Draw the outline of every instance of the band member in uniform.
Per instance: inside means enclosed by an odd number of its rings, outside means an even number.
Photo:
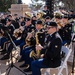
[[[11,20],[13,25],[14,25],[15,29],[19,28],[19,24],[18,21],[20,21],[16,19],[18,18],[15,18],[13,19],[12,15],[8,15],[8,19],[10,19]]]
[[[33,15],[32,18],[32,24],[35,26],[37,19],[35,15]]]
[[[58,29],[61,29],[62,25],[62,14],[56,13],[55,15],[55,19],[54,20],[57,24],[58,25]]]
[[[72,24],[69,22],[68,17],[67,15],[64,15],[62,19],[63,24],[61,24],[62,26],[62,28],[58,30],[60,31],[58,31],[63,41],[63,45],[69,45],[71,41],[71,37],[72,29]]]
[[[43,14],[45,15],[42,17],[47,18],[45,17],[50,16],[50,13],[46,5],[45,4],[43,11],[43,12],[47,14]]]
[[[34,25],[31,24],[31,19],[30,18],[26,18],[26,24],[25,24],[25,27],[22,34],[21,39],[18,40],[14,40],[14,42],[16,44],[17,47],[19,45],[22,44],[22,46],[19,46],[22,47],[25,44],[25,39],[26,39],[27,35],[28,32],[32,32],[32,30],[34,30],[35,28]],[[1,60],[8,59],[10,57],[10,54],[13,48],[13,46],[12,43],[9,45],[7,54],[1,58]],[[23,43],[23,44],[22,44]]]
[[[15,28],[12,23],[12,20],[8,19],[6,21],[6,25],[3,26],[7,28],[3,29],[4,35],[3,33],[3,38],[1,38],[1,48],[3,49],[1,54],[4,54],[6,52],[5,48],[2,47],[4,47],[4,43],[8,41],[9,41],[9,37],[7,35],[6,30],[8,32],[13,40],[15,39],[12,34],[13,34],[13,33],[15,29]],[[5,29],[5,33],[4,31]]]
[[[32,18],[32,16],[31,12],[25,12],[24,20],[26,20],[26,18]]]
[[[18,14],[14,14],[13,17],[16,22],[18,22],[19,21]]]
[[[45,22],[50,22],[51,20],[51,19],[48,15],[45,19]]]
[[[26,18],[25,22],[26,24],[25,23],[25,28],[22,34],[22,38],[25,40],[20,44],[20,53],[21,55],[21,51],[23,50],[23,47],[26,43],[26,38],[28,34],[29,33],[30,33],[35,30],[35,26],[31,23],[31,19],[30,18]]]
[[[22,17],[19,17],[19,26],[24,26],[25,24],[24,17],[20,16]]]
[[[26,62],[19,67],[26,67],[27,65],[29,65],[29,68],[26,69],[24,71],[30,71],[31,69],[30,69],[31,68],[31,61],[33,61],[33,58],[30,57],[30,53],[32,51],[36,52],[36,50],[35,50],[35,45],[36,45],[36,43],[34,43],[34,45],[32,46],[32,45],[30,47],[28,47],[23,50],[22,50],[22,58],[21,59],[23,59]],[[39,42],[43,46],[44,45],[44,40],[45,40],[45,34],[44,34],[43,24],[41,20],[38,20],[36,21],[36,29],[35,29],[35,35],[34,38],[35,40],[34,40],[36,42],[36,41],[39,41]],[[36,33],[38,33],[38,35],[36,36]],[[36,40],[36,37],[38,38],[38,40]],[[42,33],[42,34],[41,34]],[[37,36],[38,36],[38,37]]]
[[[61,55],[60,57],[61,52],[62,42],[61,38],[57,32],[57,24],[54,22],[50,22],[49,24],[48,22],[47,29],[48,33],[47,31],[48,35],[46,37],[45,41],[45,45],[43,46],[39,45],[41,46],[37,45],[36,46],[36,50],[41,50],[41,53],[44,53],[44,57],[40,59],[33,61],[32,61],[31,65],[32,75],[41,75],[41,73],[40,69],[43,68],[54,68],[60,66],[61,62]]]

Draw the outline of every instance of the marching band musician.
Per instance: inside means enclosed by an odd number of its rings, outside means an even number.
[[[61,29],[63,23],[62,20],[62,14],[58,13],[55,13],[55,14],[54,18],[55,16],[54,20],[57,24],[58,25],[58,29]]]
[[[44,27],[46,30],[46,23],[51,22],[51,17],[49,16],[48,15],[45,19]]]
[[[51,20],[50,16],[48,16],[45,18],[45,22],[50,22]]]
[[[21,49],[25,43],[25,38],[26,40],[27,34],[28,32],[32,32],[33,29],[35,29],[34,25],[31,24],[31,19],[30,18],[26,18],[26,23],[24,29],[22,33],[21,39],[17,40],[14,40],[14,42],[16,45],[17,47],[19,44]],[[8,59],[10,56],[11,50],[12,52],[13,47],[12,43],[11,43],[8,48],[8,53],[7,51],[6,55],[5,55],[0,59],[3,60]]]
[[[62,18],[62,20],[63,24],[60,25],[62,25],[61,29],[58,30],[58,32],[60,35],[63,41],[63,45],[69,45],[71,41],[71,35],[72,29],[72,25],[69,21],[68,19],[68,15],[64,15]]]
[[[3,33],[3,38],[1,38],[1,47],[3,50],[2,49],[1,54],[3,54],[7,51],[6,50],[4,46],[5,42],[8,42],[9,41],[9,37],[7,35],[6,31],[8,32],[13,40],[16,38],[12,35],[15,29],[15,28],[12,23],[12,20],[8,19],[6,21],[6,25],[4,26],[7,28],[2,31],[4,31],[5,30],[4,35]]]
[[[25,12],[24,20],[26,20],[26,18],[30,18],[31,20],[32,16],[31,12]]]
[[[22,17],[19,17],[19,26],[24,26],[25,24],[24,17],[20,16]]]
[[[26,41],[26,36],[27,38],[28,33],[30,33],[35,30],[35,26],[31,23],[31,19],[30,18],[26,18],[25,22],[26,24],[25,23],[25,28],[22,34],[22,38],[25,40],[22,42],[22,44],[20,44],[20,51],[22,51],[23,47],[26,43],[25,41]],[[21,55],[21,52],[20,53]]]
[[[37,19],[35,15],[33,15],[32,18],[32,23],[35,27],[36,21]]]
[[[44,14],[43,18],[44,17],[45,18],[50,15],[50,13],[46,5],[45,5],[43,10],[42,11],[47,14]]]
[[[41,50],[41,53],[44,53],[44,58],[39,59],[34,61],[32,61],[31,65],[32,75],[41,75],[40,69],[43,68],[54,68],[60,66],[61,62],[60,52],[61,52],[62,41],[60,36],[59,35],[57,31],[57,24],[54,22],[50,22],[49,24],[48,22],[47,29],[48,33],[47,31],[48,34],[45,40],[45,46],[42,46],[36,45],[36,50]]]
[[[70,10],[68,16],[69,16],[69,20],[70,19],[74,18],[75,14],[74,16],[74,11],[72,10]]]
[[[22,55],[21,59],[22,59],[26,62],[19,67],[27,67],[29,64],[29,67],[23,71],[29,72],[27,71],[31,71],[31,63],[33,60],[33,58],[30,58],[29,55],[32,50],[36,51],[35,50],[35,47],[36,43],[34,43],[34,45],[30,47],[28,47],[23,50],[22,51]],[[44,33],[41,35],[40,33],[42,32],[44,32],[43,25],[42,21],[41,20],[37,20],[36,23],[35,36],[38,31],[39,33],[38,35],[40,36],[38,36],[39,42],[43,47],[44,43],[44,38],[45,40],[44,36],[45,38]],[[36,39],[36,35],[34,38],[35,40],[33,41],[36,41],[35,37]]]
[[[8,15],[8,19],[10,19],[15,28],[15,29],[19,28],[19,24],[18,21],[15,20],[18,18],[15,19],[14,20],[12,15]]]
[[[19,21],[18,14],[14,14],[13,17],[16,22],[18,22]]]
[[[44,17],[43,17],[46,13],[42,11],[38,11],[36,16],[38,21],[39,20],[40,20],[44,23],[45,22]]]

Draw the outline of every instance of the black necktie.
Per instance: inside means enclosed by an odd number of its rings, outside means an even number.
[[[50,35],[47,35],[45,39],[45,43],[48,43],[50,41],[51,37]]]

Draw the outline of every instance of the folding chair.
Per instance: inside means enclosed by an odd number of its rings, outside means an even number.
[[[44,73],[44,75],[51,75],[50,72],[51,69],[57,69],[58,71],[57,75],[63,75],[63,74],[62,72],[65,67],[66,71],[66,75],[68,75],[68,69],[67,62],[70,55],[72,51],[73,50],[66,47],[67,46],[62,46],[61,52],[62,50],[65,54],[64,60],[61,60],[61,65],[59,67],[53,68],[47,68]]]
[[[0,75],[1,75],[1,68],[0,69]],[[1,66],[1,62],[0,65]]]
[[[1,75],[1,71],[0,70],[0,75]]]

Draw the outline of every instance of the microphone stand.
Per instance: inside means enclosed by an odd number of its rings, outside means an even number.
[[[10,56],[11,62],[6,70],[7,71],[8,69],[8,71],[7,75],[9,75],[10,71],[12,70],[10,69],[14,67],[26,75],[29,75],[17,67],[13,64],[12,51],[11,52]],[[7,30],[4,30],[5,34],[7,34],[8,37],[13,46],[13,47],[16,51],[16,46],[11,37]]]

